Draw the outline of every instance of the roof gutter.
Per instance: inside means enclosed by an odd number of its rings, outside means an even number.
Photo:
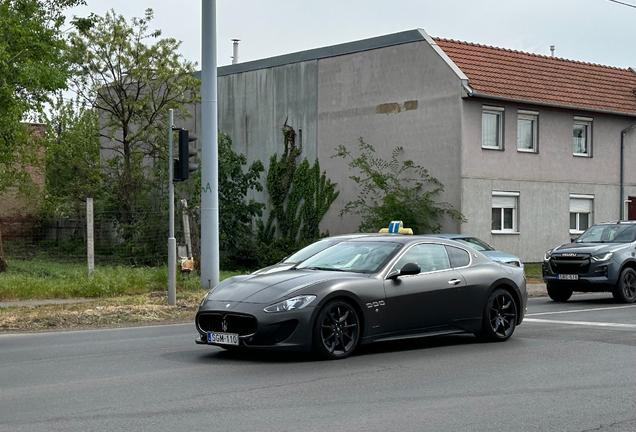
[[[596,112],[606,114],[619,115],[629,117],[636,117],[636,113],[630,113],[590,108],[557,104],[551,103],[520,99],[498,96],[478,93],[472,89],[465,87],[468,97],[474,97],[518,103],[521,102],[535,105],[574,110]]]
[[[625,221],[625,203],[627,203],[627,200],[625,200],[624,191],[625,186],[624,175],[624,145],[625,135],[632,129],[636,128],[636,124],[621,131],[621,137],[620,160],[620,208],[620,219]]]

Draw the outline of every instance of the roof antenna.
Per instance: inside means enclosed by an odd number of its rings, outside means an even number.
[[[550,48],[552,58],[553,56],[554,58],[555,45],[551,45]]]

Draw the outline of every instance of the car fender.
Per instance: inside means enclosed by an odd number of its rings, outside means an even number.
[[[524,309],[523,301],[523,297],[520,289],[516,283],[512,280],[508,278],[500,278],[493,282],[489,288],[486,292],[486,296],[483,300],[483,304],[485,305],[487,300],[493,292],[497,289],[501,287],[508,287],[512,288],[512,293],[517,307],[518,313],[518,324],[522,318],[524,314],[523,307]]]

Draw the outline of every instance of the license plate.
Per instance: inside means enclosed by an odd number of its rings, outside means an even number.
[[[238,334],[221,333],[213,332],[208,332],[208,342],[213,343],[229,345],[238,345],[239,341]]]
[[[577,280],[579,279],[579,275],[577,274],[559,274],[555,276],[557,276],[557,279],[564,280]]]

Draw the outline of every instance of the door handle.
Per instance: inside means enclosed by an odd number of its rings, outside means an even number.
[[[452,285],[456,285],[460,283],[462,281],[458,279],[452,279],[448,281],[448,284]]]

